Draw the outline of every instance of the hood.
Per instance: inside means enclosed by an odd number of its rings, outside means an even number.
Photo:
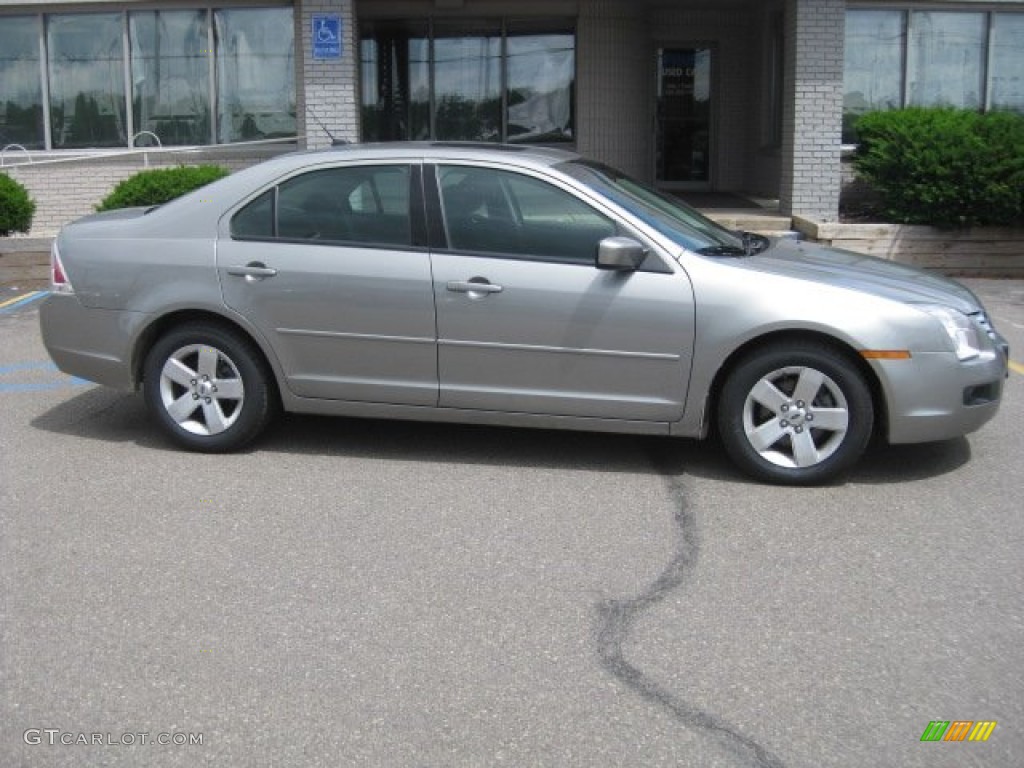
[[[981,310],[981,304],[970,290],[953,280],[909,266],[870,256],[814,244],[780,239],[764,252],[737,260],[736,264],[746,269],[858,291],[904,303],[926,303],[944,305],[969,315]]]

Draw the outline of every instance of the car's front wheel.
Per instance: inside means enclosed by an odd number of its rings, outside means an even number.
[[[173,441],[188,449],[205,452],[225,452],[239,449],[256,437],[265,427],[272,416],[273,398],[269,375],[261,357],[250,342],[231,330],[213,325],[194,323],[177,327],[160,338],[149,351],[144,364],[144,390],[147,406],[162,429]]]
[[[731,372],[721,392],[718,410],[719,433],[728,454],[741,469],[756,478],[769,482],[806,485],[828,481],[852,466],[865,450],[873,431],[874,412],[871,394],[862,374],[843,354],[825,345],[811,342],[771,345],[748,356]]]

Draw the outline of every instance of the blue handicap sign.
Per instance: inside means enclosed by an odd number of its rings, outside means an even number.
[[[340,15],[326,14],[314,14],[312,18],[312,50],[314,59],[336,59],[341,58],[342,48],[342,24]]]

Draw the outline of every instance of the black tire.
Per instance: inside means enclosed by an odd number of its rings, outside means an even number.
[[[262,432],[274,415],[276,401],[271,376],[261,355],[249,340],[232,330],[207,323],[196,322],[178,326],[161,336],[150,350],[144,363],[144,394],[147,407],[162,431],[181,447],[200,452],[229,452],[242,448]]]
[[[802,341],[790,343],[776,343],[751,353],[731,371],[720,393],[717,416],[720,437],[729,456],[742,471],[761,481],[793,485],[816,485],[832,480],[852,466],[865,450],[873,431],[874,409],[870,391],[860,371],[844,354],[824,344]]]

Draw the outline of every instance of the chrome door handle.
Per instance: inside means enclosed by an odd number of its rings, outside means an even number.
[[[446,286],[448,291],[471,294],[478,294],[480,295],[498,293],[502,292],[503,287],[485,281],[481,278],[476,278],[466,281],[449,281]]]
[[[253,282],[264,278],[276,276],[278,270],[266,267],[266,265],[260,262],[252,262],[243,266],[230,266],[225,269],[228,275],[245,277],[248,282]]]

